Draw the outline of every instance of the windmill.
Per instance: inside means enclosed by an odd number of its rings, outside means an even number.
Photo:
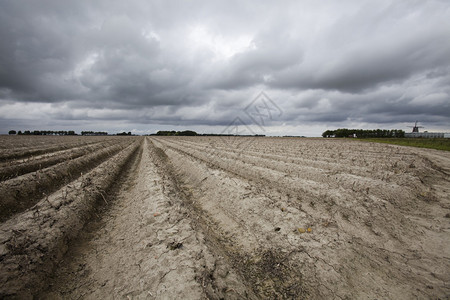
[[[417,126],[418,121],[416,121],[414,126],[407,126],[410,127],[414,128],[412,130],[413,133],[417,133],[419,132],[419,128],[425,128],[422,126]]]

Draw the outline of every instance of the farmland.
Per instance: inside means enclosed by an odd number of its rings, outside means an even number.
[[[446,138],[374,138],[372,139],[361,139],[361,141],[374,142],[392,144],[406,146],[410,146],[414,147],[425,148],[441,150],[450,151],[450,139]]]
[[[248,137],[8,137],[4,136],[0,148],[0,298],[36,296],[40,298],[126,298],[253,299],[266,298],[335,299],[376,298],[381,299],[444,298],[450,294],[450,152],[348,140]]]

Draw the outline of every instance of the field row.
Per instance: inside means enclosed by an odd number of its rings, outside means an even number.
[[[110,146],[118,143],[118,141],[109,140],[104,142],[98,142],[82,146],[78,146],[65,150],[61,150],[39,155],[36,155],[21,159],[9,160],[0,164],[0,181],[4,181],[25,174],[40,170],[59,163],[75,159],[82,156]]]
[[[450,293],[448,272],[450,196],[450,154],[389,145],[340,140],[248,137],[105,137],[91,140],[66,139],[39,146],[40,138],[35,139],[37,145],[15,151],[5,149],[7,159],[1,162],[0,203],[0,297],[82,298],[162,298],[335,299],[380,299],[441,298]]]
[[[1,177],[0,188],[0,193],[1,197],[0,204],[0,221],[3,221],[10,217],[14,214],[25,210],[58,189],[81,176],[82,175],[131,144],[133,139],[123,139],[105,140],[102,142],[96,142],[85,146],[70,148],[69,150],[59,151],[47,156],[40,155],[38,158],[25,161],[11,161],[8,166],[2,166],[0,173]],[[63,143],[60,147],[66,147]]]
[[[437,292],[445,294],[444,282],[449,264],[438,250],[446,235],[441,228],[446,219],[444,211],[449,209],[450,199],[441,196],[431,185],[429,179],[434,178],[435,183],[448,184],[448,178],[435,167],[428,158],[418,155],[412,149],[373,144],[340,142],[331,143],[308,139],[303,140],[256,138],[251,141],[231,138],[202,139],[159,137],[153,139],[154,144],[166,153],[179,180],[184,186],[199,214],[215,233],[237,265],[244,264],[246,268],[241,270],[256,288],[256,293],[270,298],[288,298],[300,295],[316,298],[405,298],[404,289],[410,285],[416,288],[408,296],[427,297]],[[427,285],[435,286],[437,290],[430,294]],[[330,160],[332,155],[342,157],[342,161]],[[418,253],[427,260],[416,260]],[[241,142],[248,144],[243,148]]]
[[[433,168],[426,158],[414,156],[410,153],[395,158],[390,155],[386,155],[383,160],[378,159],[378,164],[362,165],[356,165],[357,163],[368,159],[374,155],[370,152],[354,149],[352,154],[341,154],[350,151],[346,148],[338,149],[343,146],[339,144],[330,151],[346,157],[346,161],[355,163],[347,165],[345,161],[341,162],[328,162],[321,158],[312,157],[305,154],[294,156],[290,153],[281,151],[276,154],[267,154],[246,149],[241,150],[233,147],[217,147],[213,146],[208,149],[201,143],[193,143],[188,140],[182,139],[167,139],[158,139],[164,144],[185,154],[248,179],[261,180],[271,183],[276,182],[280,190],[290,190],[294,193],[301,195],[324,196],[332,198],[341,198],[345,202],[360,196],[379,203],[386,201],[394,203],[398,201],[404,202],[417,196],[424,187],[421,177],[422,173]],[[391,149],[382,146],[378,146],[378,153]],[[260,140],[264,146],[268,145],[272,140]],[[320,151],[316,145],[309,146]]]
[[[33,160],[38,156],[54,152],[97,143],[103,143],[106,141],[120,141],[123,137],[112,136],[108,137],[96,136],[1,136],[0,157],[0,163],[4,166],[19,159],[28,160]]]
[[[92,145],[78,147],[72,150],[77,153],[78,157],[74,158],[68,153],[62,154],[67,160],[43,169],[13,178],[0,183],[1,205],[0,246],[2,261],[2,270],[0,274],[1,289],[0,296],[4,297],[8,295],[30,295],[30,291],[37,289],[42,285],[42,281],[52,273],[53,269],[67,249],[67,242],[77,235],[87,220],[89,220],[97,203],[103,200],[108,190],[114,184],[123,168],[138,150],[142,140],[138,138],[128,138],[113,141],[109,140],[99,141]],[[82,152],[80,156],[78,151]]]

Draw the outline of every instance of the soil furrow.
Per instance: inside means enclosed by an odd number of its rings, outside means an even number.
[[[144,145],[141,159],[128,172],[107,210],[103,212],[103,216],[89,226],[80,239],[76,241],[63,262],[59,266],[52,287],[41,295],[42,298],[54,297],[95,299],[111,297],[115,298],[176,299],[182,298],[187,299],[239,299],[252,297],[242,282],[225,260],[221,258],[205,244],[205,237],[202,232],[195,229],[190,211],[185,207],[185,203],[167,171],[167,162],[149,143]]]
[[[308,139],[307,141],[300,139],[285,139],[273,140],[269,138],[251,138],[250,142],[246,143],[239,142],[243,137],[225,137],[217,139],[205,137],[195,137],[195,140],[189,137],[183,137],[176,140],[169,138],[164,138],[168,141],[175,143],[180,143],[190,146],[200,146],[211,151],[217,149],[237,153],[243,153],[261,156],[268,155],[278,156],[301,160],[302,163],[311,164],[320,164],[318,167],[328,166],[328,164],[337,165],[341,162],[346,162],[339,167],[345,167],[350,164],[353,167],[361,166],[362,167],[367,166],[367,163],[371,164],[383,162],[387,151],[392,161],[410,159],[415,158],[415,156],[408,148],[390,145],[382,145],[374,143],[367,143],[351,141],[341,141],[317,139],[317,140]],[[238,147],[243,144],[246,147]]]
[[[429,285],[434,287],[434,294],[445,294],[448,290],[443,282],[436,278],[445,274],[446,267],[436,265],[448,265],[439,250],[446,235],[441,224],[446,219],[442,216],[433,222],[433,228],[422,223],[430,217],[419,212],[435,213],[446,197],[434,202],[424,201],[402,188],[404,200],[392,203],[375,199],[371,193],[363,197],[343,188],[348,195],[339,200],[328,191],[315,194],[301,188],[305,181],[279,179],[267,177],[263,172],[255,172],[256,166],[246,168],[244,161],[226,159],[219,150],[209,157],[203,153],[189,151],[189,146],[182,150],[163,139],[158,139],[158,145],[164,149],[193,195],[192,197],[211,219],[211,223],[219,231],[229,232],[227,237],[248,253],[258,253],[258,246],[267,250],[282,249],[289,253],[289,263],[299,267],[305,292],[312,293],[312,298],[347,297],[353,298],[376,297],[407,299],[411,297],[428,297]],[[416,286],[409,294],[404,294],[405,286]],[[428,200],[438,195],[428,195]],[[311,227],[311,234],[306,232]],[[358,286],[357,293],[353,287]],[[440,175],[434,171],[434,176]]]
[[[83,226],[93,215],[97,206],[105,201],[105,195],[116,181],[123,168],[139,148],[140,141],[137,141],[68,186],[54,193],[31,208],[0,225],[0,298],[28,299],[35,295],[48,284],[48,278],[54,271],[57,264],[67,250],[69,242],[78,235]]]
[[[45,138],[41,137],[39,138],[45,140],[41,141],[42,145],[38,145],[34,141],[36,137],[27,137],[27,144],[22,147],[8,147],[5,149],[0,151],[0,161],[14,160],[18,159],[22,159],[34,156],[40,156],[38,155],[49,154],[58,151],[65,150],[76,147],[84,145],[94,144],[100,141],[98,137],[92,137],[91,139],[88,137],[53,137],[53,143],[49,144],[42,141],[48,141],[49,137]],[[77,140],[74,142],[68,143],[69,140]],[[117,137],[111,137],[108,139],[117,139]]]
[[[287,262],[286,258],[289,254],[285,248],[276,248],[268,241],[280,234],[276,230],[276,220],[266,224],[260,215],[256,215],[253,207],[247,206],[242,200],[241,195],[248,195],[248,189],[251,185],[239,178],[222,177],[221,171],[212,171],[206,166],[202,166],[171,151],[165,150],[176,173],[177,178],[192,202],[191,206],[195,208],[197,218],[203,221],[209,235],[215,240],[215,244],[224,251],[226,256],[231,260],[233,265],[246,280],[258,298],[281,298],[285,299],[304,298],[310,294],[299,271],[300,265],[291,261]],[[259,199],[255,206],[265,205],[265,198],[258,194],[253,200]],[[267,235],[261,235],[261,230],[267,231]],[[235,208],[230,210],[230,203]],[[223,192],[227,190],[225,199]],[[158,142],[156,146],[162,146]]]
[[[143,299],[443,299],[449,296],[450,242],[450,153],[346,140],[250,137],[156,137],[142,138],[95,168],[25,211],[14,216],[0,225],[0,298],[82,299],[116,298]],[[60,155],[55,152],[42,160]]]
[[[27,159],[22,159],[8,162],[0,165],[0,182],[29,173],[46,168],[59,163],[66,161],[75,159],[89,153],[95,152],[99,149],[108,147],[116,142],[111,141],[104,142],[99,142],[88,145],[50,153],[51,154],[45,154]]]
[[[0,204],[0,221],[2,222],[9,218],[15,214],[23,211],[35,204],[39,200],[47,196],[69,182],[76,179],[81,176],[83,172],[87,172],[124,148],[127,144],[117,144],[72,160],[66,161],[44,169],[8,180],[0,183],[0,193],[1,197]]]
[[[414,175],[411,169],[404,171],[402,176],[406,178],[402,181],[401,186],[391,179],[394,176],[399,176],[394,171],[390,172],[374,172],[373,169],[356,172],[342,168],[337,172],[332,172],[330,168],[318,168],[304,165],[297,162],[294,163],[292,158],[270,158],[259,156],[247,155],[247,152],[237,153],[230,154],[230,151],[215,149],[209,152],[205,152],[200,146],[196,147],[191,147],[174,143],[168,143],[167,139],[164,142],[193,155],[201,154],[204,159],[208,159],[210,162],[218,158],[222,160],[229,159],[229,164],[240,162],[245,165],[250,169],[265,169],[274,173],[278,173],[278,177],[286,176],[297,180],[308,181],[311,190],[315,190],[325,185],[331,190],[343,189],[362,192],[366,192],[368,188],[373,188],[383,184],[385,188],[382,190],[375,188],[372,193],[382,193],[382,195],[377,194],[377,196],[383,196],[388,194],[394,197],[398,197],[404,193],[405,184],[414,189],[421,184],[420,179]]]
[[[367,151],[359,153],[356,151],[350,154],[346,154],[342,149],[329,149],[335,153],[336,157],[343,157],[329,161],[325,161],[320,157],[310,157],[310,155],[302,153],[287,153],[285,150],[278,153],[270,153],[264,148],[259,148],[252,151],[248,149],[237,149],[229,147],[218,147],[214,144],[208,144],[199,142],[195,143],[184,140],[164,139],[164,142],[176,145],[184,149],[192,149],[214,155],[218,152],[218,155],[226,155],[235,159],[240,159],[245,156],[248,160],[252,160],[259,165],[262,162],[277,167],[284,165],[283,163],[301,168],[324,171],[330,174],[337,173],[345,173],[363,177],[370,177],[374,179],[387,180],[391,177],[401,173],[414,173],[416,166],[419,168],[428,163],[424,160],[405,151],[396,154],[392,153],[389,154],[390,159],[388,164],[384,161],[368,161],[369,157]]]

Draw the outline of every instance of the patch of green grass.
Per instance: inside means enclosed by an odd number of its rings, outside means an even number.
[[[447,139],[441,138],[367,138],[363,139],[357,139],[361,141],[383,143],[392,144],[406,146],[435,149],[439,150],[450,151],[450,139],[446,138]]]

